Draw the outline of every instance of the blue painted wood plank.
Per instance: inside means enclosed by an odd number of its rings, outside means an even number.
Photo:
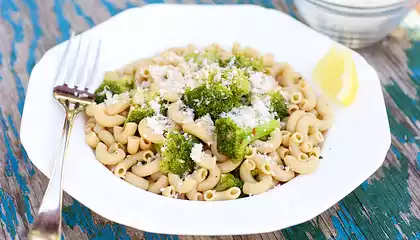
[[[100,0],[100,2],[108,11],[111,16],[115,15],[116,14],[122,10],[120,9],[114,5],[114,4],[107,0]]]
[[[92,213],[89,209],[78,202],[79,201],[74,200],[72,204],[68,206],[64,206],[63,211],[63,221],[72,229],[77,227],[91,239],[100,240],[114,240],[112,239],[127,240],[131,238],[127,233],[126,227],[122,225],[114,223],[100,224],[95,223],[93,217]]]
[[[39,24],[39,16],[38,7],[35,1],[33,0],[23,0],[24,3],[27,7],[29,11],[29,15],[30,21],[32,25],[33,33],[32,40],[29,47],[28,54],[28,58],[26,64],[26,70],[28,74],[30,74],[35,64],[36,60],[36,50],[38,46],[38,42],[40,38],[43,34],[41,28]]]
[[[17,49],[16,44],[23,42],[24,35],[23,31],[22,22],[20,19],[13,18],[12,15],[16,15],[19,11],[18,7],[14,0],[9,0],[7,1],[0,1],[0,16],[12,27],[13,33],[13,39],[11,44],[10,63],[9,67],[12,74],[13,74],[19,99],[18,98],[17,106],[20,114],[22,114],[24,101],[25,97],[25,90],[22,81],[20,77],[17,73],[15,69],[15,65],[17,57]]]
[[[78,15],[82,17],[88,25],[89,27],[93,27],[95,25],[94,22],[91,17],[87,15],[76,0],[71,0],[71,2],[77,14]]]
[[[69,21],[65,18],[63,11],[63,8],[64,0],[54,0],[54,5],[53,10],[57,21],[57,25],[60,30],[61,34],[61,38],[57,36],[56,41],[58,43],[60,43],[70,38],[70,25]]]

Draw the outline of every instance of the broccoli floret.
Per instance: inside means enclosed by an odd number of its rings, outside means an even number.
[[[186,89],[183,100],[186,105],[194,110],[195,116],[197,119],[209,113],[213,120],[214,119],[218,119],[221,113],[228,112],[235,107],[240,106],[240,99],[235,98],[229,88],[217,82],[211,82],[213,83],[204,84],[196,88],[192,89]]]
[[[264,71],[264,67],[263,62],[261,58],[251,58],[246,56],[242,53],[238,53],[234,56],[234,65],[238,68],[249,68],[249,66],[252,70],[262,72]],[[232,58],[229,59],[225,62],[228,63],[233,60],[232,59]]]
[[[196,138],[186,133],[182,134],[177,132],[171,132],[167,134],[164,144],[159,148],[159,150],[162,158],[160,162],[160,170],[165,173],[171,173],[176,174],[182,177],[186,174],[190,173],[194,170],[195,163],[190,156],[191,150],[194,144],[199,142]]]
[[[246,95],[250,93],[250,89],[251,87],[248,78],[243,70],[236,70],[235,74],[230,81],[229,86],[230,90],[231,90],[234,97],[239,98]],[[229,73],[230,75],[232,70],[227,70],[222,73],[222,78],[225,79],[229,79]]]
[[[127,118],[126,122],[134,122],[138,124],[141,120],[147,117],[150,117],[154,115],[154,110],[147,106],[148,107],[142,107],[138,106],[133,109],[130,110]]]
[[[169,106],[169,102],[165,100],[160,100],[159,103],[161,107],[160,108],[160,114],[166,116],[167,116],[168,106]]]
[[[222,174],[218,183],[214,189],[214,190],[219,191],[223,191],[229,188],[233,187],[237,187],[241,189],[242,189],[244,182],[240,179],[229,173],[225,173],[227,174]]]
[[[247,94],[241,97],[241,105],[246,106],[250,106],[252,102],[252,94],[250,93],[248,94]]]
[[[271,94],[270,93],[271,101],[270,108],[271,112],[276,113],[277,117],[280,119],[284,118],[284,117],[288,116],[288,110],[285,102],[283,97],[280,92],[275,92]]]
[[[237,162],[242,161],[246,153],[247,148],[246,148],[248,144],[257,139],[259,139],[270,134],[275,128],[279,128],[279,122],[276,120],[270,120],[263,124],[259,125],[254,128],[246,128],[246,129],[239,127],[231,118],[227,117],[218,119],[215,124],[215,128],[217,137],[217,148],[218,152],[227,155],[233,162]]]
[[[123,77],[119,77],[117,73],[115,72],[109,72],[105,73],[104,79],[100,86],[95,90],[95,100],[98,104],[104,101],[106,97],[105,91],[110,91],[112,95],[116,94],[120,94],[124,92],[126,92],[130,90],[134,87],[134,80],[133,76],[124,75]]]

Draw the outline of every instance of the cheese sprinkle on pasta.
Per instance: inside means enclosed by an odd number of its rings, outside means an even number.
[[[260,194],[274,188],[298,175],[314,172],[320,164],[321,148],[325,132],[332,127],[333,113],[328,103],[322,98],[318,98],[313,90],[290,65],[275,62],[272,54],[260,55],[255,49],[242,47],[236,43],[229,52],[216,44],[203,48],[192,46],[167,50],[149,59],[141,59],[119,70],[106,73],[102,83],[95,92],[95,103],[86,109],[89,119],[85,128],[87,144],[95,150],[96,158],[119,177],[137,187],[166,197],[202,201],[228,200]]]

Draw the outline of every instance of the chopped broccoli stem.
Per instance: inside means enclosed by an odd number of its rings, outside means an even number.
[[[130,110],[127,118],[126,122],[134,122],[138,124],[141,120],[147,117],[150,117],[154,115],[154,110],[149,107],[143,107],[145,108],[140,107],[136,107],[136,108]]]
[[[237,187],[241,189],[242,189],[244,182],[240,179],[229,173],[225,173],[227,174],[222,174],[218,183],[214,189],[214,190],[219,191],[223,191],[229,188],[233,187]]]
[[[130,90],[134,87],[134,80],[133,76],[125,75],[123,77],[119,78],[118,74],[115,72],[107,72],[104,77],[104,79],[100,86],[95,90],[95,100],[98,104],[104,101],[106,97],[105,92],[107,91],[111,92],[112,95],[116,94],[120,94],[124,92],[126,92]]]
[[[284,117],[288,116],[288,111],[287,106],[285,102],[283,97],[280,92],[275,92],[270,95],[271,99],[271,104],[270,108],[271,112],[276,113],[277,117],[280,119],[284,118]]]
[[[259,125],[254,128],[244,129],[240,127],[230,118],[227,117],[218,119],[215,124],[217,139],[217,150],[221,153],[226,155],[234,162],[238,162],[243,160],[245,155],[246,155],[247,145],[253,141],[261,138],[270,134],[274,129],[279,128],[279,121],[275,120],[270,120],[263,124]]]
[[[182,177],[184,175],[192,172],[196,163],[191,159],[190,155],[193,144],[198,143],[198,140],[194,137],[185,133],[183,134],[176,132],[171,132],[167,134],[164,144],[158,149],[162,157],[160,164],[160,170],[165,173],[171,173],[176,174]]]
[[[240,106],[240,99],[236,99],[228,88],[220,83],[214,82],[213,83],[205,84],[193,89],[186,89],[183,100],[186,105],[194,110],[195,116],[197,119],[209,113],[213,120],[214,119],[218,119],[221,113],[228,112],[235,107]]]
[[[260,125],[259,125],[252,129],[251,137],[248,144],[258,139],[260,139],[268,135],[277,128],[280,128],[280,122],[276,120],[269,120],[269,121]]]

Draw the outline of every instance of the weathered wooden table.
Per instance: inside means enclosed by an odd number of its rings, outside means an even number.
[[[145,233],[110,222],[98,216],[69,196],[65,196],[64,219],[64,238],[70,239],[271,239],[420,239],[420,151],[420,43],[403,36],[399,38],[390,37],[371,47],[359,51],[377,70],[383,85],[383,89],[392,135],[392,146],[387,155],[385,163],[372,177],[336,205],[311,221],[277,232],[247,236],[201,237],[171,236]],[[0,0],[0,187],[0,239],[24,239],[30,225],[33,221],[47,184],[47,178],[33,167],[19,141],[19,129],[28,78],[33,66],[46,51],[54,45],[67,39],[70,27],[80,32],[101,22],[124,9],[141,5],[145,2],[161,2],[157,0],[142,1],[133,0]],[[259,4],[269,8],[289,9],[291,1],[244,1],[238,2]],[[218,0],[213,2],[237,2]]]

